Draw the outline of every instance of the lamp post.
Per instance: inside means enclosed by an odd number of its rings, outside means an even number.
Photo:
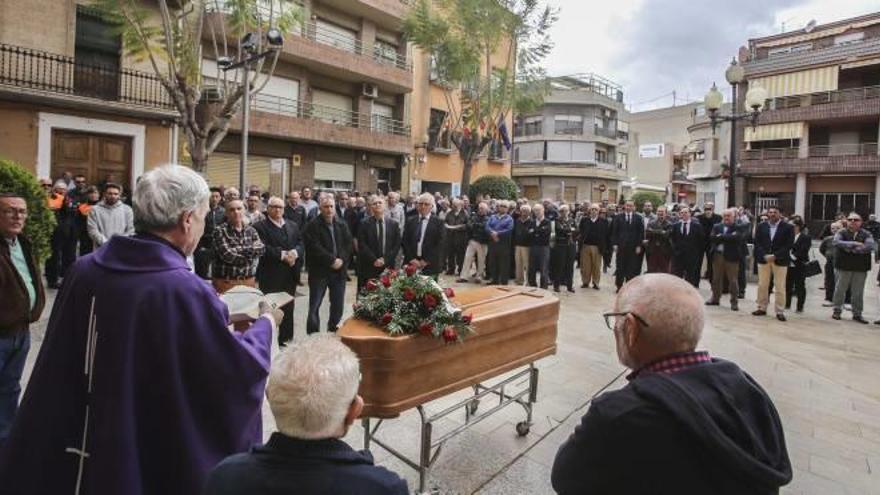
[[[240,42],[241,54],[247,57],[233,64],[231,59],[218,60],[218,65],[224,72],[240,68],[244,68],[243,86],[244,84],[241,142],[239,173],[239,192],[243,197],[246,191],[245,187],[249,140],[250,94],[251,90],[250,79],[250,69],[255,62],[272,54],[278,54],[283,44],[283,37],[281,31],[275,28],[271,28],[266,33],[265,37],[269,48],[262,52],[258,53],[260,41],[255,33],[247,33]]]
[[[721,115],[719,111],[723,102],[723,96],[714,83],[709,92],[705,95],[704,106],[708,112],[713,135],[719,123],[726,121],[731,123],[731,135],[729,161],[728,207],[736,207],[736,195],[735,182],[737,170],[737,146],[736,121],[749,119],[753,128],[757,125],[758,118],[763,108],[767,95],[767,91],[761,87],[750,88],[746,95],[746,105],[749,110],[744,113],[737,113],[737,97],[738,85],[744,81],[745,77],[744,69],[734,58],[725,73],[725,77],[732,89],[732,106],[730,115]]]

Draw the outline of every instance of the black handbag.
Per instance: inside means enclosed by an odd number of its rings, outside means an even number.
[[[823,273],[820,264],[818,260],[811,260],[804,265],[804,274],[806,278],[818,275]]]

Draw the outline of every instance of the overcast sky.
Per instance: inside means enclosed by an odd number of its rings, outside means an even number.
[[[880,10],[878,0],[546,0],[550,5],[560,8],[560,18],[553,29],[555,48],[545,63],[552,76],[594,72],[623,86],[625,103],[636,111],[673,105],[672,91],[676,92],[677,104],[701,99],[714,81],[729,94],[729,87],[724,79],[724,70],[738,50],[749,38],[779,33],[784,25],[786,31],[802,29],[812,18],[821,24]]]

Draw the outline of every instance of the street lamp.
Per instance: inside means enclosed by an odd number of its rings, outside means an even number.
[[[736,122],[740,120],[749,119],[753,128],[757,125],[758,118],[764,106],[767,96],[767,91],[761,87],[750,88],[746,95],[746,101],[747,113],[737,113],[737,87],[745,80],[745,70],[734,58],[725,73],[725,77],[732,88],[732,107],[730,115],[721,115],[719,111],[723,102],[723,96],[714,83],[704,99],[704,105],[709,115],[713,135],[720,122],[727,121],[731,123],[731,133],[729,170],[728,207],[736,207],[735,186],[737,163],[736,152],[737,148],[736,133]]]
[[[246,191],[245,187],[249,140],[250,93],[251,89],[249,75],[250,69],[255,62],[272,54],[277,54],[283,46],[283,34],[276,28],[270,28],[265,35],[268,49],[260,53],[256,53],[259,48],[259,37],[254,33],[247,33],[241,40],[239,45],[245,58],[235,63],[228,57],[220,57],[224,60],[217,59],[218,65],[224,72],[241,68],[245,69],[243,81],[244,85],[241,143],[239,174],[239,190],[242,195]]]

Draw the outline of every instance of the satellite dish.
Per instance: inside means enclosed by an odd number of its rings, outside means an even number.
[[[805,32],[808,33],[812,32],[815,27],[816,27],[817,23],[818,22],[814,19],[808,22],[804,29]]]

